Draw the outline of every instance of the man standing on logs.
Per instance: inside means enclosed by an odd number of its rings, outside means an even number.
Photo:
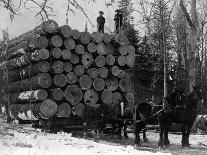
[[[119,33],[122,25],[123,17],[123,16],[120,12],[120,10],[115,10],[116,13],[114,19],[115,23],[116,33],[117,35]]]
[[[99,16],[97,18],[97,22],[98,32],[100,33],[104,33],[104,29],[105,19],[103,16],[104,13],[101,11],[99,11]]]

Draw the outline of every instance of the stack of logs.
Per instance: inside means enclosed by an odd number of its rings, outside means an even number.
[[[92,34],[88,32],[81,32],[66,25],[59,27],[57,23],[51,20],[43,23],[32,30],[10,41],[7,46],[7,49],[3,51],[0,59],[5,60],[0,63],[1,70],[4,80],[3,89],[4,95],[3,100],[8,104],[11,116],[25,120],[30,120],[47,119],[53,117],[61,117],[68,118],[72,115],[83,117],[84,113],[85,105],[92,106],[99,104],[105,103],[110,105],[115,104],[119,104],[122,99],[132,103],[134,99],[133,95],[129,69],[134,66],[134,58],[135,50],[133,46],[129,45],[129,42],[125,35],[121,33],[113,37],[107,33],[101,34],[96,32]]]

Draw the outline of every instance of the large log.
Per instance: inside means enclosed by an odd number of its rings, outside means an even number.
[[[128,45],[129,43],[129,41],[126,35],[126,33],[125,35],[122,31],[121,33],[119,33],[115,36],[115,40],[118,44],[123,45]]]
[[[101,42],[97,44],[97,53],[100,55],[106,55],[107,53],[107,49],[104,43],[102,42]]]
[[[59,87],[63,87],[66,86],[67,82],[67,77],[63,74],[56,74],[53,79],[53,83],[57,86]]]
[[[131,90],[132,85],[130,79],[131,78],[122,78],[119,82],[119,86],[123,92],[127,92]]]
[[[61,52],[62,52],[60,48],[53,48],[51,51],[51,53],[53,57],[53,58],[58,59],[61,57]]]
[[[110,66],[114,65],[115,61],[115,57],[112,55],[107,55],[106,58],[106,64]]]
[[[63,71],[63,62],[59,60],[57,60],[53,62],[52,66],[53,72],[56,74],[64,72]]]
[[[27,54],[20,57],[3,62],[0,64],[1,68],[6,68],[10,71],[20,68],[24,67],[28,65],[32,62],[36,62],[41,60],[45,60],[49,58],[49,51],[45,49],[39,49],[41,50],[37,50],[32,53],[28,54],[27,56]]]
[[[71,105],[75,105],[81,101],[83,96],[83,94],[80,88],[76,85],[68,85],[65,90],[65,96],[66,100],[70,102]]]
[[[85,116],[85,104],[81,103],[79,103],[74,106],[74,110],[75,114],[83,119]]]
[[[74,54],[71,54],[71,59],[70,60],[72,64],[76,64],[79,63],[80,59],[78,55]]]
[[[113,104],[117,105],[118,103],[119,105],[122,99],[122,97],[121,93],[117,92],[114,92],[113,95],[112,100]]]
[[[59,31],[60,31],[61,36],[65,38],[70,37],[71,37],[72,33],[72,31],[71,27],[67,25],[62,25],[64,26],[61,26]]]
[[[35,64],[30,65],[23,68],[22,68],[8,72],[7,78],[8,76],[8,82],[13,82],[25,79],[36,75],[40,73],[44,73],[48,72],[50,68],[50,64],[46,61],[43,61],[39,62]]]
[[[126,56],[126,60],[127,66],[128,66],[132,68],[133,67],[135,63],[135,59],[134,55],[128,55]]]
[[[95,62],[96,66],[101,67],[103,67],[106,63],[106,58],[104,56],[100,55],[95,58]]]
[[[93,57],[94,56],[90,53],[86,53],[82,55],[82,60],[81,60],[84,67],[87,69],[90,67],[94,60]]]
[[[62,50],[61,54],[63,59],[66,60],[70,60],[71,58],[71,51],[67,49],[63,50]]]
[[[90,76],[92,78],[97,78],[99,74],[99,70],[96,68],[89,68],[87,71],[87,72]]]
[[[84,103],[89,106],[92,106],[96,104],[98,100],[98,94],[95,90],[91,89],[88,89],[84,94]]]
[[[52,80],[49,74],[47,73],[42,73],[38,75],[31,78],[7,84],[7,88],[5,85],[5,91],[9,93],[17,92],[21,92],[31,90],[36,90],[41,88],[45,88],[45,89],[50,87]]]
[[[86,32],[82,32],[81,31],[80,38],[81,43],[86,44],[90,43],[91,39],[91,34],[89,32],[85,31]]]
[[[122,55],[120,56],[118,56],[118,64],[121,66],[125,66],[127,62],[126,57],[127,56]]]
[[[73,70],[73,66],[70,61],[66,61],[68,62],[64,62],[64,64],[63,68],[65,72],[71,72]]]
[[[105,81],[107,89],[111,91],[114,91],[118,88],[119,84],[118,80],[114,77],[108,77]]]
[[[67,77],[67,82],[70,84],[75,84],[77,80],[77,75],[73,72],[69,72],[68,74],[67,72],[66,79]]]
[[[104,89],[105,85],[105,81],[101,78],[97,77],[99,78],[97,78],[93,81],[93,85],[94,89],[98,91],[102,91]]]
[[[78,40],[80,37],[80,32],[78,30],[74,29],[72,31],[72,38],[76,40]]]
[[[69,118],[71,115],[72,110],[70,105],[68,104],[70,103],[60,103],[62,104],[58,105],[57,110],[57,115],[58,117],[62,117]]]
[[[134,93],[130,92],[127,92],[126,97],[126,101],[127,99],[128,103],[134,103]]]
[[[48,97],[47,91],[43,89],[38,89],[40,90],[24,91],[26,92],[15,93],[7,94],[4,96],[4,100],[8,102],[6,103],[15,104],[21,104],[28,103],[32,102],[31,103],[44,100]]]
[[[48,41],[49,43],[49,47],[61,47],[63,43],[63,42],[62,38],[58,35],[56,35],[52,36]]]
[[[103,38],[102,38],[105,43],[107,43],[111,42],[112,37],[111,36],[110,34],[106,33],[104,33],[103,36]]]
[[[112,91],[108,90],[109,89],[104,89],[102,93],[101,98],[103,102],[103,103],[110,104],[112,103],[112,99],[113,95]]]
[[[92,32],[92,41],[96,43],[100,43],[102,40],[103,35],[102,34],[98,32],[94,32],[93,34]]]
[[[75,41],[71,38],[66,38],[64,41],[64,45],[66,49],[70,50],[75,49],[76,43],[75,45]]]
[[[75,48],[76,54],[84,54],[85,53],[85,49],[83,45],[82,44],[78,44],[78,46],[77,44]]]
[[[87,45],[87,50],[91,53],[95,53],[97,50],[97,45],[95,43],[91,42]]]
[[[106,67],[103,67],[99,68],[99,75],[101,78],[105,78],[108,77],[108,69]]]
[[[74,66],[74,73],[78,76],[80,76],[84,74],[85,70],[86,69],[82,66],[84,65],[78,65]]]
[[[53,88],[55,89],[50,90],[51,95],[54,100],[59,101],[63,100],[64,96],[64,93],[62,89],[58,88]]]
[[[90,76],[88,75],[82,75],[79,80],[80,87],[84,90],[88,90],[90,88],[92,84],[92,80]]]

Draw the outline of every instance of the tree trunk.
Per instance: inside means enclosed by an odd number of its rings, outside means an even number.
[[[111,42],[112,37],[111,36],[110,34],[106,33],[104,33],[103,36],[103,38],[102,38],[105,43],[107,43]]]
[[[53,58],[58,59],[62,56],[61,55],[62,52],[60,48],[53,48],[51,51],[51,53],[53,57]]]
[[[59,101],[63,100],[64,96],[64,93],[62,89],[58,88],[53,88],[55,89],[50,90],[52,97],[55,101]]]
[[[7,87],[6,88],[6,92],[11,93],[15,92],[19,92],[31,90],[36,90],[40,88],[49,88],[51,84],[52,80],[49,74],[47,73],[42,73],[34,77],[27,79],[19,81],[13,83],[9,83]]]
[[[52,66],[53,72],[56,74],[64,72],[63,71],[64,66],[63,68],[63,62],[59,60],[57,60],[53,62]]]
[[[69,118],[71,115],[72,110],[70,105],[68,104],[70,103],[63,103],[59,105],[58,104],[57,111],[57,115],[58,117],[62,117]]]
[[[98,100],[98,93],[92,89],[88,89],[85,93],[84,96],[84,103],[89,106],[92,106],[96,104]]]
[[[82,55],[82,62],[83,66],[87,69],[90,67],[94,60],[93,57],[93,55],[89,53],[86,53]]]
[[[103,35],[102,34],[98,32],[94,32],[92,35],[92,41],[96,43],[100,43],[102,40]]]
[[[69,72],[68,74],[67,72],[66,79],[67,77],[67,82],[70,84],[75,84],[77,80],[77,75],[73,72]]]
[[[79,80],[80,87],[84,90],[88,90],[90,88],[92,84],[92,80],[90,76],[88,75],[82,75]]]
[[[91,42],[87,45],[87,50],[91,53],[95,53],[97,50],[97,45],[95,43]]]
[[[85,70],[86,69],[82,66],[84,65],[76,65],[74,68],[74,73],[78,76],[80,76],[84,74]]]
[[[112,99],[113,95],[112,91],[108,90],[109,89],[104,89],[102,93],[101,98],[103,102],[103,103],[110,104],[112,103]]]
[[[71,62],[67,61],[68,62],[64,62],[64,64],[63,68],[65,72],[71,72],[73,69],[73,64],[72,66]]]
[[[97,78],[99,74],[99,70],[96,68],[89,68],[87,71],[87,72],[90,76],[90,77],[94,79],[95,78]]]
[[[77,104],[82,100],[83,94],[81,90],[78,86],[74,85],[68,85],[65,90],[65,96],[66,100],[70,102],[71,105],[75,105]]]
[[[89,44],[91,40],[91,34],[89,32],[85,31],[86,32],[81,32],[80,39],[81,43],[85,44]]]
[[[66,49],[64,50],[62,50],[61,54],[63,59],[66,60],[70,60],[71,58],[71,51]]]
[[[78,30],[74,29],[72,31],[72,38],[76,40],[78,40],[80,37],[80,32]]]
[[[97,67],[103,67],[106,63],[106,58],[104,56],[100,55],[95,58],[95,63]]]
[[[65,75],[63,74],[56,74],[54,77],[53,81],[55,85],[59,87],[63,87],[66,86],[67,82],[67,79]]]
[[[14,93],[8,94],[4,96],[4,100],[10,103],[11,104],[22,104],[31,102],[31,103],[39,101],[44,100],[48,97],[47,91],[43,89],[38,89],[40,90],[27,91],[18,93]]]
[[[77,44],[75,48],[76,54],[84,54],[85,53],[85,49],[83,45],[79,44],[78,45]]]
[[[105,81],[101,78],[97,77],[99,78],[97,78],[93,81],[93,85],[94,89],[98,91],[102,91],[104,89],[105,85]]]
[[[75,41],[71,38],[66,38],[64,41],[64,45],[66,49],[70,50],[75,49],[76,43],[75,45]]]
[[[99,75],[101,78],[105,78],[108,77],[108,69],[106,67],[103,67],[99,68]]]
[[[106,55],[107,53],[107,49],[104,43],[102,42],[101,42],[97,44],[97,53],[100,55]]]
[[[111,91],[115,91],[118,87],[119,85],[118,81],[115,77],[112,77],[108,78],[105,80],[107,89]]]
[[[71,54],[71,59],[70,60],[72,64],[76,64],[79,63],[80,60],[78,55],[74,54]]]
[[[8,72],[8,82],[13,82],[25,79],[27,78],[32,77],[40,73],[44,73],[48,72],[50,68],[50,64],[46,61],[41,61],[41,62],[34,64],[33,64],[30,66],[28,66],[24,68],[22,68]]]
[[[72,33],[72,31],[71,27],[67,25],[64,25],[60,27],[60,33],[62,37],[66,38],[71,37]]]

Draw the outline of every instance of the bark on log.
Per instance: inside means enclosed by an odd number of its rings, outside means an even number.
[[[71,72],[73,69],[73,64],[72,66],[71,62],[67,61],[68,62],[64,62],[64,64],[63,68],[65,72]]]
[[[80,37],[80,39],[81,43],[85,44],[85,45],[90,43],[91,39],[91,34],[89,32],[85,31],[86,32],[81,32]]]
[[[61,54],[63,59],[66,60],[70,60],[71,58],[71,51],[67,49],[63,50],[62,50]]]
[[[72,38],[76,40],[78,40],[80,37],[80,32],[78,30],[74,29],[72,31]]]
[[[90,88],[92,84],[92,80],[90,76],[88,75],[82,75],[79,80],[80,87],[84,90],[88,90]]]
[[[113,95],[112,100],[113,104],[117,105],[118,103],[119,105],[122,99],[122,97],[121,93],[117,92],[113,93]]]
[[[56,86],[61,87],[62,87],[66,86],[67,80],[66,76],[63,74],[56,74],[54,77],[53,81]]]
[[[126,100],[130,103],[134,103],[134,94],[131,92],[127,92],[126,96]]]
[[[63,38],[71,37],[72,33],[72,31],[71,27],[67,25],[64,25],[60,27],[60,32],[61,36],[65,37]]]
[[[80,59],[78,55],[74,54],[71,54],[71,59],[70,60],[72,64],[76,64],[79,63]]]
[[[107,43],[111,42],[112,37],[111,36],[110,34],[106,33],[104,33],[103,36],[103,38],[102,38],[105,43]]]
[[[93,57],[93,55],[89,53],[86,53],[82,55],[82,60],[81,60],[84,67],[87,69],[90,67],[94,60]]]
[[[106,64],[110,66],[114,65],[115,61],[115,57],[112,55],[107,55],[106,58]]]
[[[52,96],[53,99],[57,101],[59,101],[63,100],[64,96],[64,93],[62,89],[58,88],[53,88],[55,89],[50,90],[50,92]]]
[[[63,43],[63,42],[62,38],[58,35],[56,35],[52,36],[48,41],[49,43],[49,47],[61,47]]]
[[[83,96],[83,94],[81,90],[78,86],[74,85],[68,85],[65,90],[65,96],[66,100],[70,102],[71,105],[75,105],[81,101]]]
[[[128,45],[129,43],[129,41],[127,37],[124,33],[119,33],[115,36],[115,40],[118,44],[123,45]]]
[[[115,51],[114,50],[114,46],[110,43],[106,43],[108,44],[105,44],[107,54],[109,55],[113,55]]]
[[[96,104],[98,100],[98,94],[95,90],[91,89],[87,90],[84,94],[84,103],[89,106],[92,106]]]
[[[104,81],[106,82],[106,86],[108,90],[113,91],[117,90],[117,89],[119,85],[119,84],[118,80],[114,77],[109,77]]]
[[[104,43],[102,42],[101,42],[97,44],[97,53],[100,55],[106,55],[107,53],[107,49]]]
[[[109,89],[104,89],[102,93],[101,98],[103,102],[103,103],[110,104],[112,103],[112,99],[113,95],[112,91],[108,90]]]
[[[105,81],[101,78],[97,77],[99,78],[97,78],[93,81],[93,85],[94,89],[98,91],[102,91],[104,89],[105,85]]]
[[[106,58],[104,56],[100,55],[95,58],[95,63],[97,67],[101,67],[105,66],[106,62]]]
[[[131,86],[131,82],[129,78],[122,78],[119,82],[119,86],[123,92],[127,92],[131,90],[132,84]]]
[[[68,72],[66,76],[67,78],[67,82],[70,84],[75,84],[77,80],[77,74],[76,76],[74,72],[69,72],[69,74]]]
[[[127,62],[126,57],[123,55],[119,56],[118,57],[118,64],[121,66],[125,66]]]
[[[112,75],[117,76],[120,74],[120,71],[118,66],[113,66],[111,70],[112,74]]]
[[[82,44],[78,44],[78,46],[77,44],[75,48],[76,54],[84,54],[85,53],[85,49],[83,45]]]
[[[92,41],[96,43],[100,43],[102,40],[103,35],[102,34],[98,32],[94,32],[92,35]]]
[[[22,68],[8,72],[8,82],[13,82],[25,79],[36,75],[40,73],[44,73],[48,72],[50,68],[50,64],[46,61],[41,61],[41,62],[34,64],[33,64],[30,66],[28,66],[24,68]]]
[[[71,115],[72,110],[70,105],[68,104],[70,103],[63,103],[59,105],[58,104],[57,111],[57,115],[58,117],[62,117],[69,118]]]
[[[7,103],[14,104],[21,104],[40,101],[45,100],[48,96],[47,91],[43,89],[38,89],[40,90],[27,91],[18,93],[14,93],[8,94],[4,96],[4,101],[7,101]]]
[[[75,41],[71,38],[66,38],[64,41],[64,45],[66,49],[70,50],[75,49],[76,43],[75,45]]]
[[[51,51],[51,53],[53,57],[53,58],[58,59],[61,57],[61,52],[62,52],[60,48],[53,48]]]
[[[85,105],[82,103],[78,103],[78,104],[74,106],[74,110],[75,114],[83,119],[85,117],[84,113],[85,115]]]
[[[108,77],[108,69],[106,67],[103,67],[99,68],[99,75],[101,78],[105,78]]]
[[[89,51],[91,53],[95,53],[97,50],[97,45],[95,43],[91,42],[87,45],[88,52]]]
[[[76,65],[74,68],[74,73],[78,76],[80,76],[84,74],[85,70],[86,69],[82,66],[84,65]]]
[[[53,62],[52,66],[53,72],[56,74],[64,72],[63,71],[63,62],[59,60],[57,60]]]
[[[41,50],[36,50],[36,51],[28,55],[24,55],[20,57],[4,62],[1,63],[0,66],[2,66],[2,68],[6,68],[5,67],[10,71],[20,68],[24,67],[28,65],[32,62],[36,62],[41,60],[45,60],[49,58],[49,51],[45,49],[39,49]]]
[[[99,70],[96,68],[91,68],[87,70],[87,72],[90,76],[92,78],[97,78],[99,74]]]
[[[42,73],[34,77],[27,79],[19,81],[13,83],[9,83],[7,87],[6,88],[6,92],[12,93],[15,92],[20,92],[27,91],[33,89],[31,90],[36,90],[40,88],[49,88],[51,84],[52,80],[49,74],[47,73]]]
[[[128,55],[126,56],[126,60],[127,66],[128,66],[132,68],[133,67],[135,63],[135,59],[134,55]]]

